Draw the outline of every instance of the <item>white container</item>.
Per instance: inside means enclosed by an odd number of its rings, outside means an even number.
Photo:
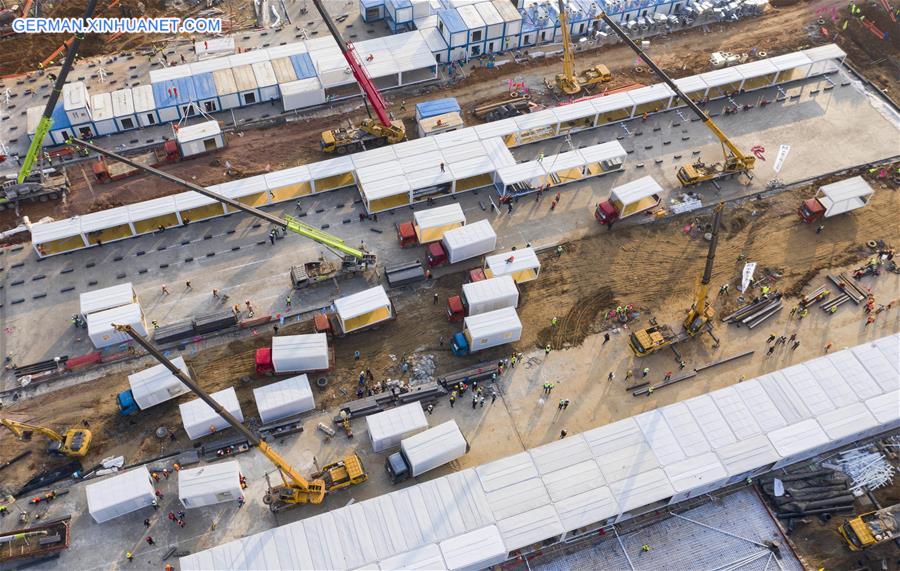
[[[335,300],[334,304],[341,329],[346,334],[393,318],[393,307],[383,287],[378,286],[373,288]]]
[[[486,219],[446,232],[442,239],[448,259],[451,264],[486,254],[495,249],[497,236],[490,224]]]
[[[137,303],[130,304],[94,313],[87,315],[87,324],[88,334],[95,347],[99,349],[120,343],[131,341],[131,337],[126,333],[115,330],[111,325],[130,325],[140,335],[146,337],[148,334],[141,306]]]
[[[196,399],[179,405],[183,424],[186,432],[191,439],[197,439],[229,427],[228,422],[217,414],[210,406],[200,399]],[[240,421],[243,422],[243,416],[236,393],[232,387],[210,394],[212,398]]]
[[[319,105],[325,103],[326,98],[324,89],[320,81],[317,77],[311,77],[294,81],[287,83],[279,84],[284,112]]]
[[[85,292],[80,294],[80,314],[86,318],[89,314],[139,302],[131,282],[114,286]]]
[[[448,568],[458,571],[474,571],[489,568],[506,560],[507,552],[503,539],[498,529],[494,524],[441,541],[439,545]]]
[[[621,219],[656,206],[660,203],[660,196],[664,190],[651,176],[647,176],[613,188],[609,199],[616,209]]]
[[[309,383],[307,375],[304,374],[254,389],[253,393],[262,422],[267,423],[315,409],[314,398]]]
[[[92,113],[94,125],[97,135],[102,136],[118,132],[118,127],[115,121],[111,93],[100,93],[92,97]]]
[[[473,352],[517,341],[521,338],[522,328],[521,323],[514,308],[509,307],[477,315],[466,317],[464,321],[464,334],[469,344],[469,351]]]
[[[164,365],[160,364],[128,376],[128,380],[135,403],[143,410],[172,399],[189,392],[189,388],[179,380]],[[173,364],[187,376],[191,376],[183,357],[172,359]]]
[[[154,488],[150,480],[150,476],[147,467],[143,466],[91,484],[87,485],[85,489],[89,513],[97,523],[103,523],[110,520],[152,505],[155,498]]]
[[[178,496],[185,508],[195,508],[233,501],[237,501],[242,495],[240,464],[235,460],[211,463],[198,468],[184,469],[178,472]]]
[[[414,226],[420,245],[440,240],[447,231],[464,226],[467,218],[458,202],[444,206],[420,211],[414,213]]]
[[[826,218],[851,211],[862,207],[866,205],[874,192],[870,185],[859,175],[848,179],[820,187],[815,197],[825,209],[824,216]]]
[[[416,477],[429,471],[461,457],[468,451],[468,444],[455,421],[452,420],[405,439],[400,442],[401,451],[408,463],[411,477]]]
[[[323,333],[313,334],[286,336],[277,336],[272,338],[272,361],[275,372],[280,374],[284,373],[322,371],[330,368],[327,335]]]
[[[398,445],[403,439],[428,428],[428,423],[420,402],[415,402],[366,417],[366,423],[374,452],[380,452]]]
[[[185,127],[181,127],[176,133],[176,141],[182,157],[188,157],[197,155],[223,148],[225,145],[224,137],[218,122],[213,120]]]
[[[539,276],[541,265],[537,255],[532,248],[525,248],[494,255],[487,256],[485,260],[485,273],[489,277],[511,276],[517,284],[534,280]]]
[[[477,315],[505,308],[516,308],[518,304],[519,294],[515,281],[509,275],[463,284],[462,289],[463,302],[467,309],[467,315]]]

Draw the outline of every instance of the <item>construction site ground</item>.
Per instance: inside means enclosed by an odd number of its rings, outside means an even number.
[[[575,433],[750,378],[821,354],[828,342],[841,349],[900,330],[896,304],[866,328],[862,307],[847,304],[831,317],[815,307],[803,321],[789,319],[787,308],[761,328],[751,330],[718,324],[715,331],[723,343],[716,350],[706,336],[681,347],[688,369],[750,349],[756,354],[703,372],[693,379],[653,393],[652,397],[633,397],[625,387],[626,370],[647,366],[653,383],[678,366],[668,352],[636,361],[626,347],[627,330],[612,328],[603,315],[618,304],[634,303],[641,311],[640,327],[651,314],[662,323],[677,324],[688,306],[707,247],[699,232],[684,233],[695,217],[686,215],[654,224],[623,226],[565,244],[564,254],[545,253],[540,279],[523,286],[520,310],[525,335],[514,347],[526,354],[522,363],[498,380],[499,400],[476,410],[464,398],[452,409],[445,399],[437,405],[431,424],[456,418],[473,448],[466,456],[423,477],[428,479],[555,440],[562,429]],[[474,361],[508,356],[508,347],[463,359],[454,356],[439,342],[458,328],[445,322],[443,300],[458,291],[461,275],[446,275],[397,299],[398,319],[380,329],[334,341],[337,368],[328,375],[328,390],[315,394],[320,411],[306,417],[303,434],[278,441],[277,447],[303,474],[314,471],[314,459],[323,464],[354,450],[369,469],[370,482],[330,497],[326,505],[303,507],[272,516],[260,501],[271,466],[256,450],[239,457],[250,484],[245,508],[230,505],[192,510],[185,531],[159,517],[151,531],[158,545],[148,548],[140,543],[145,532],[142,519],[154,516],[150,509],[122,517],[113,525],[96,526],[87,514],[81,484],[60,502],[49,504],[49,518],[64,510],[74,512],[75,543],[61,561],[84,568],[107,567],[132,545],[141,560],[156,563],[171,544],[189,552],[368,497],[391,490],[382,466],[385,454],[372,454],[363,423],[354,422],[355,438],[327,437],[315,429],[319,422],[329,423],[337,404],[353,397],[358,370],[370,367],[378,380],[402,377],[397,359],[414,354],[434,356],[438,373],[454,370]],[[795,296],[819,286],[828,272],[851,271],[871,254],[863,244],[872,239],[900,242],[897,190],[881,186],[868,208],[829,221],[821,235],[795,219],[796,205],[810,190],[786,192],[726,209],[712,285],[737,281],[745,257],[760,263],[758,278],[770,273],[780,275],[770,285]],[[4,407],[6,416],[57,426],[75,426],[88,419],[96,442],[85,464],[122,453],[128,463],[191,446],[180,427],[177,404],[190,398],[184,397],[128,419],[117,415],[114,395],[128,386],[123,371]],[[246,417],[256,416],[251,389],[272,380],[252,377],[253,349],[265,344],[271,331],[261,329],[257,335],[206,350],[184,353],[194,376],[209,391],[235,386]],[[0,439],[6,457],[31,447],[36,453],[4,471],[4,484],[14,489],[29,476],[51,465],[40,452],[41,442],[19,443],[4,433]],[[862,281],[884,305],[900,295],[900,276],[886,273]],[[772,357],[764,357],[767,335],[797,333],[801,344],[794,352],[785,346]],[[163,514],[176,505],[174,482],[162,482]],[[714,306],[722,315],[736,304],[734,294],[714,297]],[[154,432],[161,424],[175,430],[177,442],[156,439]],[[551,396],[544,397],[542,387],[547,380],[556,383]],[[283,327],[281,334],[307,330],[301,324]],[[564,397],[572,404],[560,414],[556,402]],[[25,505],[27,498],[18,500],[16,509],[38,511]],[[611,330],[611,342],[604,344],[600,331]],[[549,341],[553,349],[549,355],[537,347]],[[698,218],[701,231],[710,218],[705,213]],[[355,349],[363,352],[360,362],[353,359]],[[551,327],[551,316],[559,316],[559,325]],[[442,304],[430,301],[436,291]]]

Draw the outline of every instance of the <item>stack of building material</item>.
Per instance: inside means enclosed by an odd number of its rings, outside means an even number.
[[[776,513],[776,517],[788,520],[813,515],[849,512],[854,510],[855,497],[849,488],[850,478],[845,474],[827,469],[811,471],[805,466],[786,475],[771,476],[761,480],[760,484]]]
[[[766,295],[759,299],[738,309],[738,310],[726,316],[722,320],[726,323],[733,323],[739,326],[744,325],[752,329],[774,315],[782,309],[782,294],[776,293],[770,296]]]

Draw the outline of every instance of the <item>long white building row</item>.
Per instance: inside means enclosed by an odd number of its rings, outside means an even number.
[[[858,440],[900,428],[900,334],[896,334],[607,425],[474,468],[468,469],[180,558],[182,571],[219,569],[480,569],[562,541],[569,541],[597,529],[784,467]]]
[[[657,84],[436,135],[209,187],[246,204],[264,206],[350,186],[357,186],[368,212],[378,212],[420,202],[428,198],[494,186],[500,194],[526,192],[544,186],[554,186],[620,169],[627,154],[616,141],[517,164],[508,149],[661,111],[684,105],[666,84]],[[156,231],[229,213],[226,206],[191,191],[181,194],[32,226],[32,243],[39,256],[53,255]],[[677,80],[687,96],[698,100],[719,97],[742,90],[749,91],[833,72],[840,66],[846,54],[834,44],[828,45]]]

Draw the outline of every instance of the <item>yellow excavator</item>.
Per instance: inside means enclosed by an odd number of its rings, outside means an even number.
[[[555,75],[556,85],[559,90],[568,95],[577,95],[584,87],[611,81],[612,76],[607,67],[603,65],[596,65],[582,72],[577,77],[574,72],[574,56],[566,10],[562,0],[558,0],[559,18],[562,32],[563,54],[563,73]]]
[[[651,320],[651,327],[633,332],[629,339],[629,346],[636,357],[644,357],[654,353],[666,347],[670,347],[675,350],[674,345],[682,341],[693,338],[703,332],[707,332],[714,340],[717,346],[719,342],[711,330],[711,321],[715,314],[715,310],[708,303],[708,292],[717,246],[721,215],[725,204],[719,203],[714,210],[715,214],[707,256],[705,268],[696,292],[693,303],[683,322],[681,331],[676,333],[668,325],[659,325]],[[681,359],[676,350],[676,355]]]
[[[62,434],[48,428],[15,421],[8,419],[0,419],[0,423],[11,431],[21,440],[30,440],[34,432],[42,434],[50,440],[49,453],[54,454],[59,454],[71,457],[83,457],[88,453],[92,439],[92,433],[86,429],[68,429]]]
[[[258,436],[246,427],[178,367],[167,358],[153,345],[139,334],[129,325],[112,324],[115,329],[128,335],[203,401],[262,453],[279,471],[282,483],[274,486],[270,485],[262,501],[275,513],[285,508],[307,503],[318,504],[322,503],[327,493],[365,482],[368,476],[359,457],[354,454],[346,456],[341,460],[327,465],[313,475],[311,481],[306,479],[285,459]]]
[[[601,13],[599,17],[645,62],[677,95],[706,126],[710,129],[721,145],[724,157],[724,161],[710,164],[699,161],[681,166],[676,173],[679,181],[683,187],[693,186],[702,182],[711,181],[718,188],[716,179],[743,174],[752,179],[750,172],[754,168],[756,157],[752,155],[745,155],[739,149],[698,105],[685,94],[681,90],[675,83],[626,33],[616,22],[605,13]]]

